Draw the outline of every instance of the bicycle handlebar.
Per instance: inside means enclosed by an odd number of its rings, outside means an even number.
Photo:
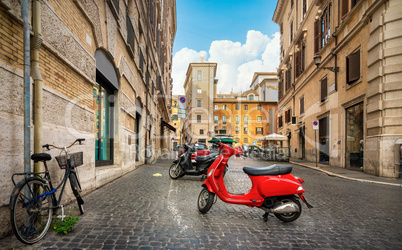
[[[85,141],[85,138],[81,138],[77,139],[72,143],[68,146],[62,147],[51,144],[48,144],[42,145],[42,148],[47,148],[47,150],[50,150],[50,146],[51,147],[59,149],[63,149],[72,147],[75,143],[79,142],[80,145],[82,145],[82,142]]]

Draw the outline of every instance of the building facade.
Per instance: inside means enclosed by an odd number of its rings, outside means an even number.
[[[172,149],[176,149],[177,146],[182,144],[181,140],[182,124],[182,118],[179,117],[178,102],[178,95],[172,95],[172,111],[171,126],[173,126],[174,127],[176,131],[172,133],[171,139]]]
[[[215,94],[217,81],[215,78],[216,76],[217,64],[215,63],[204,62],[204,58],[201,58],[201,62],[197,63],[190,63],[189,67],[187,71],[186,78],[184,85],[185,95],[187,99],[187,103],[186,118],[184,119],[182,136],[186,139],[192,139],[193,142],[197,141],[203,143],[205,143],[213,137],[213,122],[212,118],[213,110],[213,98]]]
[[[246,145],[254,145],[261,146],[261,141],[257,141],[257,139],[275,131],[275,120],[277,103],[275,102],[262,101],[257,91],[255,90],[249,90],[241,94],[218,94],[214,101],[213,121],[214,123],[214,134],[217,135],[223,134],[232,135],[234,140],[236,141],[235,146]]]
[[[402,135],[402,86],[398,77],[402,70],[402,56],[400,48],[402,37],[399,31],[402,14],[402,2],[392,0],[342,0],[338,1],[314,0],[279,0],[273,18],[280,27],[281,39],[281,57],[278,72],[279,84],[278,95],[278,132],[288,136],[291,149],[291,157],[323,162],[343,168],[362,169],[367,173],[380,176],[394,177],[399,175],[394,163],[394,141]],[[318,122],[317,130],[313,130],[313,121]]]
[[[31,118],[32,144],[42,145],[48,143],[59,145],[67,145],[77,138],[86,138],[85,144],[71,149],[84,152],[84,165],[79,168],[83,192],[87,193],[135,169],[137,164],[143,164],[153,160],[170,147],[169,139],[171,106],[171,55],[176,29],[176,9],[174,0],[153,1],[137,0],[74,1],[30,0],[28,13],[31,30],[31,51],[38,50],[36,56],[33,51],[30,58],[38,59],[31,64],[31,106],[35,116]],[[0,125],[2,129],[0,141],[3,166],[0,176],[0,222],[3,226],[0,230],[0,237],[10,232],[11,228],[8,213],[8,204],[13,185],[10,178],[12,174],[24,171],[24,147],[23,48],[23,21],[21,13],[21,1],[9,0],[0,0],[0,76],[3,81],[0,96]],[[48,164],[55,180],[60,179],[57,162],[53,159]],[[74,198],[70,190],[66,188],[65,203]],[[39,20],[39,29],[33,27],[32,19]],[[49,152],[53,158],[60,153],[54,150]],[[32,3],[40,7],[32,9]],[[42,99],[42,105],[37,104]]]

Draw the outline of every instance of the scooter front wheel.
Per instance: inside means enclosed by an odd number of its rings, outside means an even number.
[[[200,212],[204,214],[208,212],[212,206],[214,201],[215,195],[214,193],[210,192],[209,192],[207,188],[204,188],[200,193],[198,199],[198,208]]]
[[[174,165],[173,163],[169,169],[169,175],[172,179],[176,179],[183,176],[184,174],[184,173],[180,165],[178,164],[180,163],[174,163]]]

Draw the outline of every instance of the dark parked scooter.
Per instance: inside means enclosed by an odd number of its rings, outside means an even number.
[[[174,161],[169,170],[169,175],[172,179],[176,179],[184,176],[185,175],[206,175],[207,172],[212,163],[213,163],[219,154],[217,153],[211,153],[210,155],[202,156],[197,156],[193,164],[191,160],[191,155],[195,150],[195,146],[193,147],[185,143],[184,146],[184,152]]]

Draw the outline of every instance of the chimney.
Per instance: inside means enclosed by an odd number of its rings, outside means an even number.
[[[205,62],[204,61],[204,57],[201,57],[201,63]]]

